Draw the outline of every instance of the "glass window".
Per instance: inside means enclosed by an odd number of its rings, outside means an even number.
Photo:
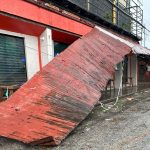
[[[68,47],[70,45],[66,44],[57,42],[54,42],[54,56],[57,56],[58,55]]]

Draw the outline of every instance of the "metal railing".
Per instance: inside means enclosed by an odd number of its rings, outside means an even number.
[[[142,38],[141,45],[149,49],[150,49],[150,31],[146,29],[143,29],[143,33]]]
[[[67,5],[71,5],[69,3],[75,4],[75,5],[79,7],[77,9],[81,8],[84,12],[79,10],[79,15],[82,15],[81,13],[82,12],[84,13],[83,16],[87,18],[88,19],[86,20],[91,20],[93,18],[88,18],[89,17],[88,15],[86,16],[85,12],[87,12],[88,12],[110,23],[111,24],[115,25],[120,28],[136,37],[138,38],[136,39],[142,39],[145,27],[143,25],[143,13],[141,0],[63,0],[63,3],[62,0],[30,0],[33,1],[45,3],[53,4],[61,8],[66,7],[62,4],[68,1]],[[71,7],[70,7],[70,9],[76,9]],[[76,12],[76,15],[78,15],[78,12]]]
[[[136,0],[136,2],[133,0],[68,0],[71,2],[75,4],[89,12],[93,13],[94,15],[98,16],[107,21],[118,26],[126,31],[127,31],[140,38],[142,38],[143,28],[144,28],[143,23],[143,15],[142,4],[140,0]]]

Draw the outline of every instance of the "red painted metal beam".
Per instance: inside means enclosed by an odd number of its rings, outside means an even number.
[[[10,14],[23,18],[40,23],[46,25],[54,27],[60,29],[70,32],[80,35],[84,35],[90,31],[91,31],[92,28],[89,26],[81,23],[77,21],[73,20],[61,15],[51,11],[37,6],[23,0],[15,0],[11,1],[7,0],[4,0],[0,1],[0,12]]]
[[[5,102],[1,103],[0,108],[0,135],[9,138],[15,139],[26,143],[38,145],[57,145],[89,114],[101,97],[101,90],[105,88],[107,82],[113,75],[115,71],[115,65],[121,61],[124,55],[128,54],[132,49],[119,41],[112,38],[95,28],[89,33],[76,41],[57,57],[56,57],[29,81],[25,84]]]
[[[35,36],[39,36],[45,29],[44,27],[34,24],[26,22],[20,19],[11,18],[11,17],[3,15],[0,14],[0,29],[9,31],[14,32],[25,34]]]
[[[62,43],[71,44],[79,38],[79,37],[67,34],[63,32],[55,31],[57,30],[52,30],[52,37],[53,41],[60,42]]]

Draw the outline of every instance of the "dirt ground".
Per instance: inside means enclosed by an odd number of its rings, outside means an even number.
[[[33,147],[11,140],[4,138],[0,138],[0,150],[150,150],[150,89],[125,98],[120,99],[118,104],[112,109],[108,111],[104,111],[100,105],[95,108],[92,113],[88,116],[86,120],[81,123],[60,146],[52,148]],[[109,103],[104,107],[111,107],[114,103]]]

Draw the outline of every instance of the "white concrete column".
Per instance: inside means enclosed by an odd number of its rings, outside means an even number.
[[[25,44],[25,48],[26,62],[27,76],[28,80],[30,79],[40,70],[39,65],[38,49],[38,38],[33,36],[26,35],[24,39],[25,43],[23,44]]]
[[[117,65],[117,70],[115,72],[115,89],[117,89],[121,88],[122,90],[122,81],[123,67],[122,62],[118,64]]]
[[[133,56],[129,56],[128,59],[128,77],[131,77],[133,81],[133,86],[137,86],[138,84],[138,65],[137,56],[135,55],[131,55]]]
[[[131,77],[131,57],[132,56],[128,55],[128,77]]]
[[[51,29],[46,28],[44,32],[42,33],[40,37],[41,51],[42,63],[42,67],[49,63],[54,57],[54,46],[52,38],[52,33]]]

